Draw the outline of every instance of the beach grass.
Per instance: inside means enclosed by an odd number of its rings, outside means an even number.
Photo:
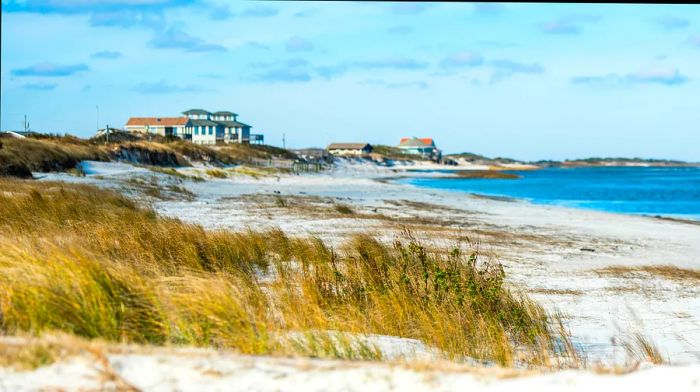
[[[443,357],[458,361],[473,359],[500,364],[563,366],[577,355],[560,343],[570,341],[556,326],[556,318],[547,314],[540,306],[506,285],[503,269],[496,263],[483,261],[476,250],[459,248],[433,250],[426,247],[409,231],[400,233],[391,245],[367,235],[348,237],[340,247],[332,248],[314,237],[290,237],[280,230],[234,232],[223,230],[209,230],[171,218],[165,218],[115,192],[84,185],[2,179],[0,185],[0,331],[5,334],[41,334],[59,331],[90,339],[163,345],[183,345],[233,349],[242,353],[317,356],[356,359],[382,359],[375,346],[352,337],[376,334],[416,339],[437,350]],[[342,331],[341,339],[313,331]],[[305,337],[291,342],[289,336]]]
[[[604,276],[627,277],[633,277],[646,276],[650,275],[676,281],[685,282],[696,282],[700,281],[700,270],[679,267],[671,265],[655,265],[633,266],[626,266],[616,265],[594,270],[598,275]]]
[[[66,171],[75,169],[79,162],[86,160],[106,161],[115,160],[123,160],[150,166],[190,166],[191,162],[200,162],[219,167],[227,165],[249,163],[256,159],[295,159],[296,155],[287,150],[271,146],[242,144],[231,144],[211,146],[204,146],[177,139],[170,139],[154,135],[147,139],[128,134],[109,143],[102,138],[85,140],[73,136],[49,135],[37,134],[24,139],[4,138],[0,142],[0,177],[7,176],[29,178],[32,172]]]

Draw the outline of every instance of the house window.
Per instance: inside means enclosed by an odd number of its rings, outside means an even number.
[[[212,135],[213,133],[213,126],[209,126],[209,135]]]

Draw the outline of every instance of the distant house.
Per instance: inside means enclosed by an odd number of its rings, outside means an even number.
[[[366,155],[371,153],[373,149],[371,145],[367,143],[331,143],[327,148],[328,152],[333,155],[340,156],[353,156]]]
[[[127,123],[126,129],[131,132],[138,132],[146,134],[157,134],[163,136],[175,136],[192,142],[196,144],[237,143],[248,143],[253,142],[262,143],[264,139],[263,135],[249,133],[252,127],[237,120],[238,114],[228,111],[209,112],[201,109],[191,109],[182,113],[185,117],[131,117]]]
[[[125,127],[129,132],[145,134],[156,134],[162,136],[178,136],[183,134],[189,122],[187,117],[130,117]]]
[[[401,139],[399,145],[397,146],[403,153],[410,154],[419,155],[427,159],[439,161],[441,158],[441,151],[436,147],[433,138],[425,138],[407,137]]]

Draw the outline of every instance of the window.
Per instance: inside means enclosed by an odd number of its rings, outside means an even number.
[[[209,135],[212,135],[213,133],[213,126],[209,126]]]

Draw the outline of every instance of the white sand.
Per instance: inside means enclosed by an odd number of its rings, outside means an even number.
[[[253,357],[201,350],[157,350],[152,352],[139,353],[107,354],[105,363],[86,356],[71,359],[32,371],[18,372],[0,368],[0,391],[63,391],[92,390],[195,391],[433,391],[531,391],[657,391],[663,389],[673,391],[697,391],[700,387],[700,366],[655,366],[643,365],[642,369],[625,375],[610,375],[578,370],[531,374],[501,369],[474,369],[435,364],[424,370],[420,365],[407,366],[376,363],[338,361],[296,358]]]

